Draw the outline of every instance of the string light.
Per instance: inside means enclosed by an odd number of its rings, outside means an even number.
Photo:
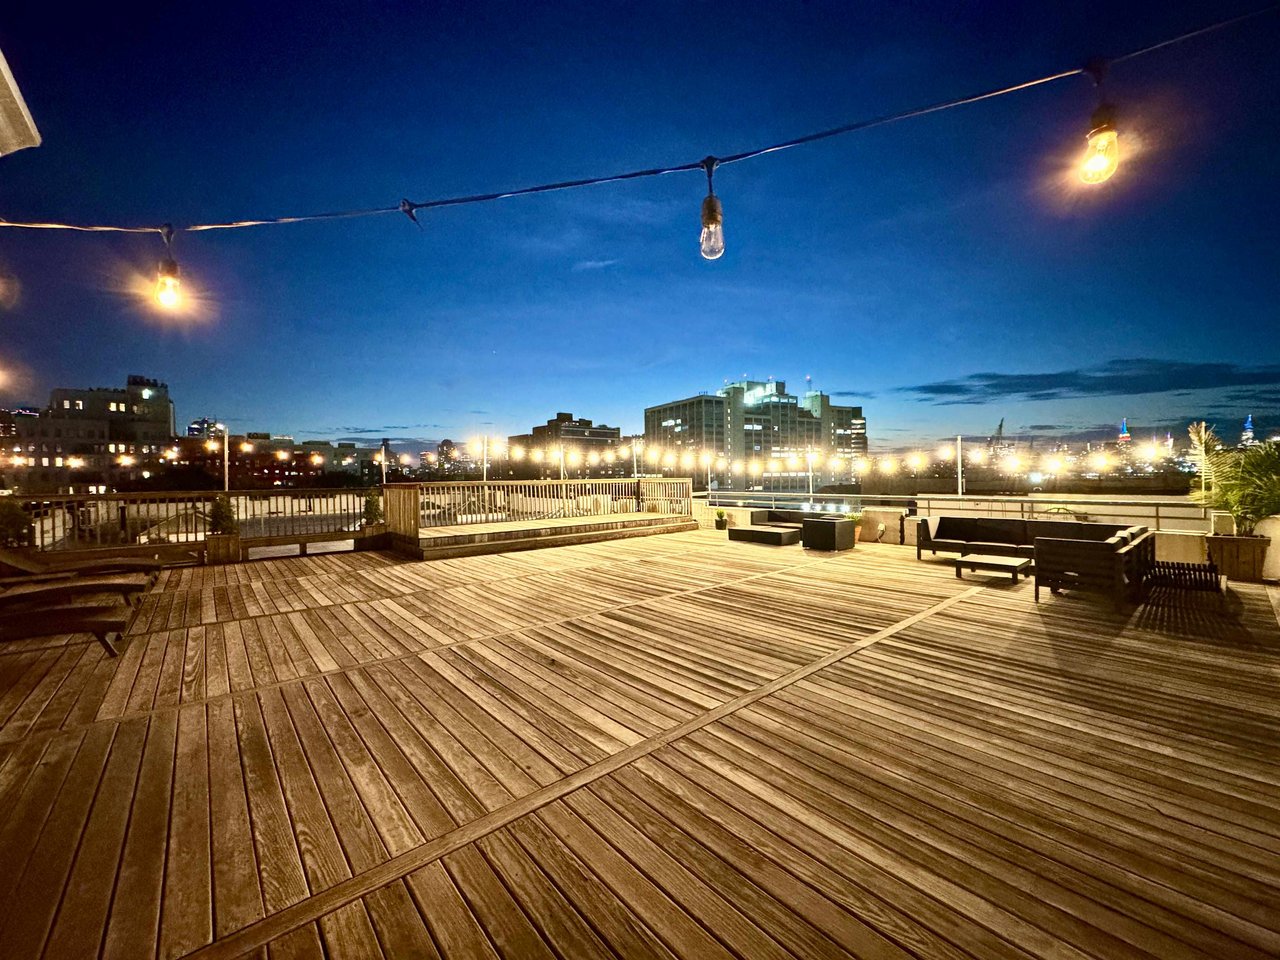
[[[166,256],[159,262],[157,282],[155,290],[155,300],[162,308],[171,311],[177,309],[181,302],[179,271],[178,265],[172,254],[172,246],[174,231],[172,225],[166,223],[160,230],[166,249]]]
[[[1119,161],[1119,146],[1114,107],[1102,100],[1102,85],[1107,65],[1105,61],[1095,60],[1086,66],[1085,72],[1092,77],[1099,93],[1100,103],[1091,118],[1089,131],[1087,135],[1087,149],[1081,168],[1081,179],[1088,184],[1098,184],[1110,179],[1117,170]]]
[[[703,259],[716,260],[724,254],[723,215],[721,201],[714,195],[713,173],[719,162],[716,158],[709,156],[701,162],[707,177],[708,193],[701,206],[701,224],[700,249]]]
[[[711,260],[723,255],[723,211],[711,185],[713,169],[829,139],[992,99],[1083,74],[1095,75],[1096,61],[1089,66],[1068,69],[1010,85],[861,120],[730,155],[603,176],[547,183],[510,190],[413,202],[405,198],[390,206],[187,225],[180,228],[183,232],[198,232],[402,214],[417,224],[417,211],[470,204],[701,170],[707,174],[709,192],[702,205],[701,255]],[[65,230],[94,233],[160,233],[166,239],[166,257],[161,261],[155,293],[157,303],[169,311],[181,305],[179,270],[171,251],[172,226],[90,225],[39,221],[21,222],[0,219],[0,227]],[[1113,109],[1102,103],[1088,132],[1089,151],[1081,173],[1087,183],[1101,183],[1115,173],[1119,158],[1119,147]],[[1107,64],[1114,65],[1248,20],[1280,11],[1280,3],[1216,22],[1112,58]]]

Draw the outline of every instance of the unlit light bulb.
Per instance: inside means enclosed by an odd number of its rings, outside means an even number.
[[[708,195],[703,202],[701,210],[702,231],[700,240],[701,254],[706,260],[714,260],[720,258],[724,252],[723,219],[721,203],[715,195]]]
[[[160,261],[155,296],[157,303],[163,308],[169,310],[175,309],[179,304],[181,299],[179,273],[178,264],[171,258],[166,258]]]

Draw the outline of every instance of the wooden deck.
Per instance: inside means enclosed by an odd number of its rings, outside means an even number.
[[[1031,602],[1031,585],[977,574],[958,582],[948,564],[917,562],[909,548],[868,545],[834,556],[724,541],[723,534],[687,533],[521,553],[413,563],[382,554],[327,555],[166,572],[114,662],[85,637],[8,644],[0,658],[0,957],[625,957],[1244,958],[1280,955],[1280,636],[1273,588],[1237,585],[1224,611],[1205,595],[1165,596],[1125,616],[1090,598]]]

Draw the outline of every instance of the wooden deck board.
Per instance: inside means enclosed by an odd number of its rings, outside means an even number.
[[[82,637],[0,650],[0,894],[13,907],[0,924],[0,956],[581,956],[1260,957],[1280,953],[1280,705],[1280,630],[1271,589],[1235,585],[1225,610],[1175,595],[1123,614],[1069,595],[1033,605],[1027,584],[955,579],[949,566],[916,562],[906,549],[863,544],[846,555],[763,549],[698,532],[417,564],[366,552],[165,571],[115,661]]]

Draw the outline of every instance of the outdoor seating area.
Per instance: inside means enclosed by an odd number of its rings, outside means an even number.
[[[948,563],[917,563],[909,547],[870,543],[835,553],[737,542],[710,530],[422,562],[375,551],[166,569],[141,599],[115,659],[84,634],[0,643],[0,956],[11,957],[715,957],[1268,957],[1280,952],[1280,768],[1273,748],[1279,737],[1280,595],[1268,585],[1232,584],[1225,605],[1192,593],[1125,612],[1066,596],[1036,606],[1031,584],[1003,576],[956,579]]]

